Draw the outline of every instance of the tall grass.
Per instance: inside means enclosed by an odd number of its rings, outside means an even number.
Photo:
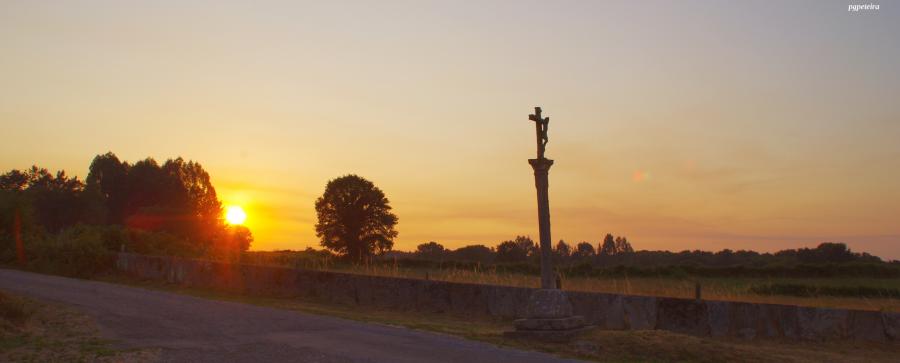
[[[623,269],[622,273],[599,277],[584,273],[584,267],[558,269],[564,290],[682,298],[694,298],[696,282],[702,285],[702,299],[806,306],[848,308],[852,309],[900,312],[900,302],[893,293],[900,294],[900,282],[895,279],[859,279],[822,277],[797,279],[745,277],[741,278],[718,278],[677,274],[631,277],[628,269]],[[329,254],[318,251],[313,253],[307,252],[244,252],[236,262],[257,265],[307,269],[379,276],[425,279],[426,272],[431,280],[466,283],[537,288],[540,284],[540,276],[531,273],[517,272],[523,270],[516,267],[449,262],[445,267],[440,261],[427,261],[421,265],[430,267],[409,267],[409,263],[404,263],[388,260],[371,260],[354,264],[336,261]],[[835,296],[826,292],[842,290],[833,286],[842,284],[851,286],[870,285],[892,293],[863,297]],[[776,290],[779,285],[801,284],[805,286],[829,286],[810,291],[819,293],[786,295]],[[871,291],[873,288],[857,288],[863,291]]]

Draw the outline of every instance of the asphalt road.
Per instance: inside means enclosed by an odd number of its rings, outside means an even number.
[[[229,302],[225,302],[99,283],[0,269],[0,289],[26,295],[40,300],[56,302],[72,306],[90,316],[101,328],[101,337],[120,341],[119,348],[162,348],[157,362],[494,362],[577,362],[539,353],[498,347],[493,345],[436,333],[387,326]]]

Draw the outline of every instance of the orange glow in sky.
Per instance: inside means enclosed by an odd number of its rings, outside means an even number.
[[[808,3],[710,2],[358,2],[351,6],[330,2],[130,2],[96,1],[0,2],[0,157],[0,172],[37,166],[85,178],[93,157],[110,151],[132,163],[151,155],[159,161],[180,156],[203,164],[224,204],[244,207],[256,250],[317,248],[314,203],[330,179],[353,173],[368,179],[385,193],[399,219],[395,249],[411,250],[432,240],[452,249],[473,244],[494,246],[517,235],[539,236],[533,172],[526,160],[535,156],[535,129],[528,117],[538,105],[550,119],[546,156],[555,161],[549,175],[553,241],[599,243],[607,233],[626,236],[636,250],[750,249],[763,252],[835,242],[888,259],[900,259],[900,101],[900,7],[848,13],[846,3],[828,1]]]

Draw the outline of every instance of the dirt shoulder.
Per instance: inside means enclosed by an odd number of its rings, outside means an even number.
[[[20,295],[0,290],[0,361],[5,362],[108,362],[139,363],[150,362],[159,353],[155,349],[137,349],[119,350],[112,347],[117,341],[99,338],[100,328],[85,314],[65,305],[39,301]]]

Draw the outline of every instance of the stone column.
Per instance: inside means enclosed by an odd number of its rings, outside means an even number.
[[[539,229],[539,241],[541,252],[541,265],[542,269],[541,286],[542,289],[555,289],[552,261],[552,244],[550,220],[548,190],[549,189],[548,180],[549,169],[553,164],[553,160],[543,158],[538,159],[528,159],[529,163],[534,169],[535,184],[537,191],[538,207]]]

